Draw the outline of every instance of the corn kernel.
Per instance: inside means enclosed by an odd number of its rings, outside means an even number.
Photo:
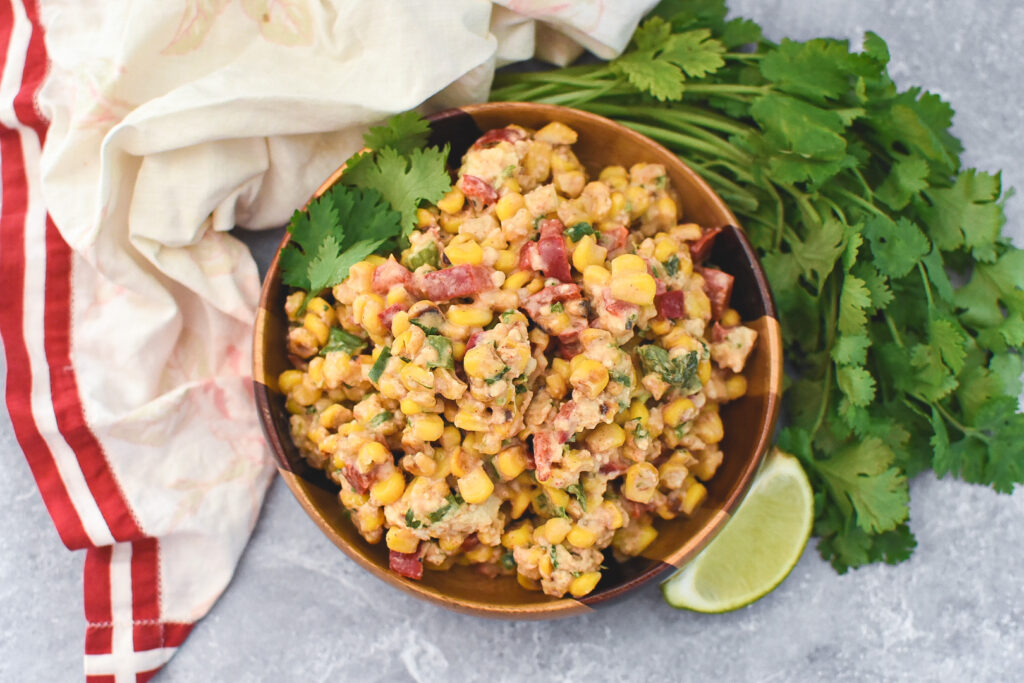
[[[467,327],[483,327],[489,324],[493,318],[493,314],[490,309],[471,304],[452,304],[447,311],[447,317],[450,322],[455,325]]]
[[[655,238],[655,247],[654,256],[660,262],[668,261],[671,257],[677,254],[680,250],[680,245],[675,240],[667,236]]]
[[[532,499],[530,493],[524,489],[516,492],[510,500],[511,506],[510,514],[513,519],[517,519],[522,516],[529,506]]]
[[[473,240],[467,240],[460,242],[452,242],[446,247],[444,252],[453,265],[480,265],[483,260],[483,251],[479,243]]]
[[[527,577],[522,574],[517,572],[516,577],[520,586],[527,590],[534,591],[540,591],[541,587],[536,581]]]
[[[654,495],[658,479],[658,470],[653,464],[646,462],[632,464],[627,470],[622,490],[623,494],[627,499],[644,504],[649,503]]]
[[[630,208],[630,215],[634,218],[638,218],[646,212],[650,205],[650,193],[642,187],[633,185],[627,188],[625,197],[627,204]]]
[[[613,259],[611,263],[611,276],[616,277],[630,273],[648,273],[647,265],[643,258],[635,254],[622,254]]]
[[[442,213],[439,219],[441,227],[446,233],[453,234],[458,234],[461,225],[464,221],[464,217],[461,215],[451,215],[447,213]]]
[[[601,577],[601,572],[584,572],[570,582],[569,591],[572,596],[576,598],[581,598],[592,592],[599,582]]]
[[[543,488],[543,492],[554,507],[559,508],[565,508],[570,503],[570,497],[568,493],[560,489],[544,486]]]
[[[621,182],[615,182],[615,189],[621,191],[616,191],[611,194],[611,209],[610,214],[614,216],[620,214],[625,210],[627,202],[625,196],[621,190],[624,190],[628,182],[629,181],[624,180]]]
[[[453,186],[446,196],[437,202],[437,207],[442,211],[449,214],[454,214],[461,210],[464,204],[465,196],[459,188]]]
[[[583,272],[583,281],[585,285],[592,286],[603,286],[608,284],[611,280],[611,273],[605,268],[599,265],[587,265]]]
[[[443,435],[444,427],[444,421],[439,415],[433,414],[426,414],[414,420],[413,429],[413,433],[415,437],[422,441],[427,442],[437,441]]]
[[[485,379],[493,376],[502,370],[503,364],[495,355],[491,346],[477,345],[467,350],[463,359],[463,366],[468,376],[480,379]]]
[[[453,449],[461,443],[461,432],[454,425],[446,425],[442,433],[441,442],[442,446],[445,450],[449,450]]]
[[[589,529],[577,525],[572,528],[567,535],[566,538],[570,544],[578,548],[589,548],[596,542],[597,538],[596,534]]]
[[[662,413],[665,424],[670,427],[675,427],[682,423],[686,414],[691,413],[694,409],[694,404],[689,398],[678,398],[664,407]]]
[[[424,228],[431,226],[436,222],[436,219],[430,211],[424,208],[419,208],[416,213],[417,223],[417,227]]]
[[[321,390],[313,385],[311,381],[305,380],[291,390],[290,397],[300,405],[305,406],[311,406],[319,400],[322,394]]]
[[[742,375],[733,375],[726,380],[725,384],[727,397],[730,401],[741,397],[747,393],[748,385],[746,377]]]
[[[491,547],[484,545],[479,545],[467,551],[463,554],[467,561],[474,564],[487,562],[491,560],[494,551]]]
[[[353,491],[347,491],[343,488],[339,493],[339,500],[346,508],[355,509],[360,507],[368,502],[369,498],[368,494],[363,494]]]
[[[724,436],[724,431],[722,422],[720,416],[717,411],[708,411],[706,410],[697,417],[693,427],[693,434],[702,441],[707,444],[715,444],[720,442]]]
[[[339,417],[344,409],[340,404],[335,403],[329,406],[320,413],[319,420],[320,424],[328,429],[336,427]]]
[[[365,261],[375,266],[378,266],[386,262],[386,259],[382,256],[374,254],[366,257]]]
[[[382,443],[375,441],[368,441],[361,446],[358,452],[357,461],[361,470],[367,471],[374,466],[388,461],[392,459],[391,452]]]
[[[610,181],[622,179],[628,183],[628,173],[622,165],[606,166],[599,174],[599,180],[610,184]]]
[[[649,411],[645,404],[638,399],[634,399],[630,404],[629,413],[629,420],[638,420],[640,426],[646,426],[649,418]]]
[[[610,501],[604,501],[601,505],[602,508],[606,510],[610,519],[610,525],[612,529],[618,529],[625,525],[626,519],[620,508]]]
[[[734,309],[730,308],[723,312],[721,319],[721,325],[725,327],[733,327],[740,324],[741,320],[739,313]]]
[[[543,524],[538,530],[551,545],[555,545],[561,543],[566,537],[572,529],[572,525],[569,520],[562,517],[553,517]]]
[[[466,431],[479,432],[485,432],[490,430],[492,425],[477,413],[464,410],[460,410],[456,415],[454,421],[455,426]]]
[[[707,384],[711,376],[711,363],[709,359],[702,359],[698,365],[698,376],[702,384]]]
[[[571,367],[568,361],[562,358],[554,358],[551,363],[551,369],[565,380],[568,380],[571,373]]]
[[[383,325],[380,319],[380,314],[383,310],[383,306],[376,301],[372,300],[367,302],[362,311],[362,314],[359,320],[360,325],[372,335],[382,336],[389,332]]]
[[[656,210],[664,223],[670,225],[675,224],[678,216],[678,210],[675,202],[670,196],[663,196],[656,201]]]
[[[524,287],[530,282],[532,275],[529,271],[516,271],[507,277],[502,285],[502,289],[509,291],[514,291]]]
[[[382,508],[372,508],[364,507],[359,509],[356,515],[356,527],[363,533],[370,533],[379,529],[383,526],[385,519]]]
[[[333,324],[336,320],[336,315],[332,306],[320,296],[311,298],[307,305],[306,311],[315,315],[320,318],[323,322],[329,326]]]
[[[580,391],[589,398],[594,398],[600,394],[608,384],[609,378],[608,370],[599,362],[585,358],[572,373],[570,377],[570,382],[574,388]]]
[[[688,351],[696,350],[697,346],[696,340],[688,333],[683,325],[679,324],[671,328],[669,331],[662,335],[662,345],[668,349],[682,348]]]
[[[466,343],[461,341],[452,341],[452,355],[454,360],[459,362],[463,361],[467,349],[466,347]]]
[[[494,489],[494,485],[490,478],[482,467],[478,467],[466,475],[457,479],[459,491],[463,498],[467,503],[474,504],[482,503],[488,499]]]
[[[314,385],[322,388],[323,382],[323,373],[324,357],[320,356],[317,356],[310,359],[307,369],[307,374]]]
[[[545,285],[544,278],[537,276],[532,279],[525,287],[528,293],[533,294],[538,292],[543,289]]]
[[[645,273],[629,273],[622,275],[614,275],[611,284],[611,293],[614,298],[629,303],[644,306],[653,304],[657,288],[655,279],[649,274]]]
[[[633,545],[633,549],[637,555],[642,552],[654,541],[658,534],[657,530],[653,526],[647,525],[643,525],[637,531]]]
[[[547,327],[549,332],[554,335],[559,335],[568,331],[571,326],[572,322],[567,313],[562,312],[552,315],[547,322]]]
[[[511,218],[521,209],[525,206],[523,195],[518,192],[508,192],[498,200],[495,206],[495,212],[496,216],[500,222],[504,222]]]
[[[529,522],[525,522],[519,526],[503,534],[501,538],[501,544],[506,548],[511,549],[515,547],[527,545],[530,543],[533,531],[533,525]]]
[[[313,313],[307,313],[303,322],[303,327],[312,332],[316,339],[318,344],[322,346],[327,342],[329,335],[329,327],[320,317]]]
[[[370,491],[371,499],[379,505],[388,505],[398,500],[404,491],[405,487],[405,481],[404,476],[399,469],[393,469],[389,475],[383,479],[376,482],[371,486]]]
[[[412,390],[419,388],[423,388],[432,389],[434,385],[434,379],[432,373],[424,368],[414,364],[410,363],[404,366],[399,374],[401,380],[407,389]]]
[[[498,251],[494,264],[494,268],[504,273],[508,274],[515,270],[518,264],[518,259],[516,255],[513,251],[506,249]]]
[[[572,128],[560,122],[554,121],[549,123],[536,132],[534,136],[535,140],[552,144],[573,144],[577,141],[578,135]]]
[[[404,286],[397,286],[391,288],[385,296],[385,302],[386,306],[390,306],[398,304],[407,304],[411,303],[411,298],[406,290]]]
[[[599,425],[586,438],[587,445],[593,452],[605,451],[621,447],[625,442],[625,430],[620,426],[613,423]]]
[[[498,453],[494,460],[495,467],[501,477],[505,481],[509,481],[513,479],[523,472],[527,468],[528,462],[524,447],[520,445],[509,447]]]
[[[459,551],[463,545],[464,539],[457,536],[444,535],[439,538],[439,547],[447,553],[454,553]]]
[[[700,460],[693,470],[693,474],[699,479],[706,482],[712,478],[723,460],[723,453],[719,450],[705,449],[701,454]]]
[[[690,484],[685,493],[680,507],[682,512],[690,516],[694,511],[705,499],[707,495],[707,490],[705,486],[694,479]]]
[[[604,263],[607,253],[607,248],[597,245],[593,235],[584,235],[577,244],[572,254],[572,261],[577,271],[583,273],[588,265],[592,265],[599,266]]]
[[[282,371],[278,378],[278,387],[282,392],[287,394],[295,387],[301,383],[303,374],[301,371],[293,369]]]
[[[419,544],[420,540],[407,529],[396,527],[392,527],[387,531],[386,538],[386,544],[389,549],[396,552],[410,554],[416,552]]]
[[[566,380],[558,374],[553,373],[547,375],[545,378],[545,385],[551,397],[557,400],[564,397],[568,389]]]

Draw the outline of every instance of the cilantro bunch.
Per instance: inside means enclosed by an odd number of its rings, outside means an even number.
[[[352,265],[375,253],[388,253],[407,245],[407,238],[416,224],[416,211],[422,202],[437,202],[451,189],[451,181],[446,168],[448,148],[426,147],[430,125],[415,112],[406,112],[392,117],[384,125],[371,128],[362,138],[367,149],[351,157],[346,163],[346,170],[340,181],[308,206],[307,211],[295,211],[288,227],[292,239],[281,254],[282,281],[288,285],[306,291],[308,298],[345,280]]]
[[[889,53],[883,39],[868,32],[861,52],[852,52],[846,41],[823,39],[770,43],[753,21],[727,19],[723,0],[666,0],[639,27],[627,52],[613,61],[544,72],[499,74],[491,98],[565,104],[609,116],[671,148],[715,188],[742,220],[768,274],[781,317],[787,356],[786,423],[778,442],[801,459],[814,484],[819,551],[839,572],[877,560],[895,563],[908,558],[916,543],[908,526],[908,479],[926,469],[1010,493],[1024,478],[1024,416],[1017,412],[1024,339],[1024,253],[1002,236],[1004,196],[999,176],[960,167],[961,144],[949,132],[953,110],[938,97],[915,88],[900,92],[887,73]]]

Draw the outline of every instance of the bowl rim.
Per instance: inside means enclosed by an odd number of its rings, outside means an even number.
[[[275,456],[275,465],[296,499],[325,535],[352,560],[381,580],[410,594],[458,612],[497,618],[539,619],[554,618],[590,611],[591,607],[619,598],[670,570],[675,570],[694,557],[717,535],[746,495],[768,451],[778,420],[782,374],[782,346],[781,333],[770,289],[761,264],[734,214],[717,193],[682,159],[657,142],[611,119],[579,109],[549,104],[517,102],[489,102],[446,109],[424,117],[432,123],[447,118],[499,112],[514,117],[517,112],[546,114],[553,120],[568,111],[575,117],[584,118],[640,145],[659,149],[679,164],[679,171],[702,190],[715,209],[728,218],[753,269],[753,276],[764,304],[769,368],[768,390],[765,394],[764,427],[758,436],[753,457],[748,459],[731,491],[720,507],[698,531],[667,556],[636,575],[599,593],[579,599],[566,596],[543,602],[511,605],[449,595],[431,586],[404,578],[366,558],[337,533],[306,493],[298,475],[281,465],[286,461],[280,433],[274,428],[270,409],[271,391],[266,383],[265,362],[262,343],[272,279],[279,276],[280,253],[290,240],[290,234],[286,231],[267,270],[263,281],[253,334],[253,369],[254,391],[261,425]],[[303,207],[320,197],[341,178],[346,167],[343,162],[317,189]]]

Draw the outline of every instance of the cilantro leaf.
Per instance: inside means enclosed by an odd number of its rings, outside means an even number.
[[[430,131],[429,122],[421,116],[414,110],[393,115],[383,125],[371,127],[363,137],[363,144],[371,150],[380,150],[386,147],[391,148],[402,155],[406,155],[415,150],[426,146]]]
[[[722,54],[726,49],[721,42],[711,38],[708,29],[699,29],[673,35],[670,23],[658,16],[654,16],[643,22],[634,35],[634,43],[637,49],[625,53],[611,63],[612,68],[627,79],[638,90],[649,93],[658,100],[681,100],[686,77],[700,78],[716,71],[724,65]]]
[[[777,86],[780,91],[802,96],[814,102],[823,103],[829,99],[837,99],[849,90],[851,78],[855,76],[867,76],[878,72],[878,63],[872,58],[849,52],[848,42],[828,39],[817,39],[805,42],[800,42],[784,39],[775,50],[766,55],[761,61],[760,68],[762,75]]]
[[[857,406],[866,406],[874,400],[876,383],[874,379],[868,371],[862,367],[848,366],[839,369],[837,373],[837,381],[840,388],[852,405]]]
[[[977,172],[972,169],[960,174],[951,188],[930,188],[923,192],[930,205],[922,209],[933,240],[939,248],[948,251],[956,248],[963,244],[972,249],[974,257],[984,261],[994,261],[996,256],[995,244],[1005,220],[1000,206],[996,201],[1001,192],[1001,176]]]
[[[644,345],[637,348],[637,352],[643,366],[645,373],[656,373],[667,383],[680,388],[685,392],[691,393],[699,389],[701,385],[698,373],[699,354],[696,350],[675,358],[670,358],[668,352],[659,346],[651,345]]]
[[[892,209],[897,210],[903,209],[917,194],[928,187],[929,166],[925,159],[913,156],[905,156],[897,160],[886,179],[875,191],[875,196]]]
[[[838,329],[842,334],[856,335],[861,333],[865,328],[867,317],[865,310],[871,307],[870,293],[866,287],[864,281],[852,275],[847,275],[843,282],[840,299],[840,309],[838,321]]]
[[[844,447],[827,460],[813,460],[813,467],[825,480],[837,505],[847,517],[855,517],[858,527],[870,534],[892,529],[907,519],[909,494],[905,477],[892,464],[894,457],[892,450],[878,438],[870,437]]]
[[[328,341],[320,351],[318,355],[325,356],[329,353],[334,352],[344,352],[350,356],[354,356],[368,344],[365,340],[342,329],[337,327],[331,327],[329,333]]]
[[[919,228],[906,218],[895,221],[883,216],[876,216],[865,224],[864,233],[870,242],[874,263],[880,272],[892,278],[899,278],[908,274],[931,250],[931,244]]]

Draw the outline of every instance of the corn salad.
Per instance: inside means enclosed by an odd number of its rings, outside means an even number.
[[[352,267],[348,279],[325,294],[294,292],[287,298],[288,349],[295,366],[277,378],[291,415],[291,436],[309,462],[339,484],[339,500],[366,541],[387,543],[393,570],[410,578],[457,564],[472,565],[487,575],[513,575],[522,586],[556,596],[584,597],[598,586],[606,549],[620,559],[641,554],[657,538],[657,521],[691,515],[707,496],[705,485],[722,463],[720,405],[744,395],[748,386],[742,370],[758,336],[729,305],[733,277],[703,264],[717,232],[680,220],[677,198],[661,165],[608,166],[592,180],[572,150],[577,132],[555,121],[536,131],[514,125],[488,132],[465,154],[454,189],[435,206],[421,207],[409,248],[386,259],[374,255]]]

